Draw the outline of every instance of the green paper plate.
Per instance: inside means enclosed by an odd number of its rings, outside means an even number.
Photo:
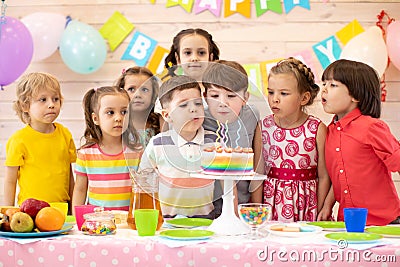
[[[385,237],[400,237],[400,227],[392,226],[377,226],[373,227],[370,227],[365,230],[366,232],[370,233],[379,234]]]
[[[213,220],[202,218],[177,218],[175,219],[167,220],[166,223],[174,227],[181,228],[190,228],[203,226],[207,226],[211,225],[212,221]]]
[[[345,232],[338,233],[340,232],[336,233],[330,233],[325,235],[326,238],[337,241],[341,240],[345,240],[349,243],[372,243],[378,240],[383,238],[382,235],[370,233],[365,233]]]
[[[316,222],[307,222],[307,224],[321,227],[325,230],[330,231],[341,231],[345,230],[345,224],[344,222],[326,221],[318,221]]]
[[[176,240],[198,240],[207,239],[214,235],[214,232],[206,230],[201,230],[181,229],[174,229],[170,230],[167,230],[160,232],[160,236]]]

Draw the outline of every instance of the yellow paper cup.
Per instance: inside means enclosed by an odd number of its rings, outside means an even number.
[[[65,218],[67,217],[68,211],[68,203],[64,202],[52,202],[50,203],[49,203],[51,207],[57,208],[58,209],[63,213]]]

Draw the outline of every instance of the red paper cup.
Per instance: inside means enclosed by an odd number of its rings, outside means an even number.
[[[94,205],[76,205],[74,208],[75,212],[75,216],[78,229],[81,230],[81,227],[85,220],[84,218],[84,214],[91,213],[95,212],[94,211],[94,208],[98,207]]]

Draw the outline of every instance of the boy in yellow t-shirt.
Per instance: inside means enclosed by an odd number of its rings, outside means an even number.
[[[18,199],[19,206],[26,198],[34,198],[50,202],[69,202],[72,197],[74,182],[71,165],[76,159],[76,149],[71,134],[68,129],[55,121],[59,114],[63,99],[61,93],[60,85],[57,79],[50,74],[37,72],[28,74],[21,78],[16,90],[17,99],[14,104],[14,108],[22,121],[27,125],[13,134],[9,139],[6,146],[6,151],[4,197],[4,205],[14,205],[17,181],[20,188]]]

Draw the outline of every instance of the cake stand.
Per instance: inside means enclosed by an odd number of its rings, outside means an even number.
[[[217,234],[226,235],[240,235],[249,233],[250,231],[249,227],[242,222],[236,215],[234,209],[234,202],[233,185],[236,180],[263,180],[267,178],[267,175],[261,175],[257,174],[249,175],[216,175],[206,174],[202,172],[191,174],[191,177],[198,178],[207,179],[224,180],[224,193],[222,197],[223,202],[221,215],[217,219],[213,220],[212,224],[207,229]]]

